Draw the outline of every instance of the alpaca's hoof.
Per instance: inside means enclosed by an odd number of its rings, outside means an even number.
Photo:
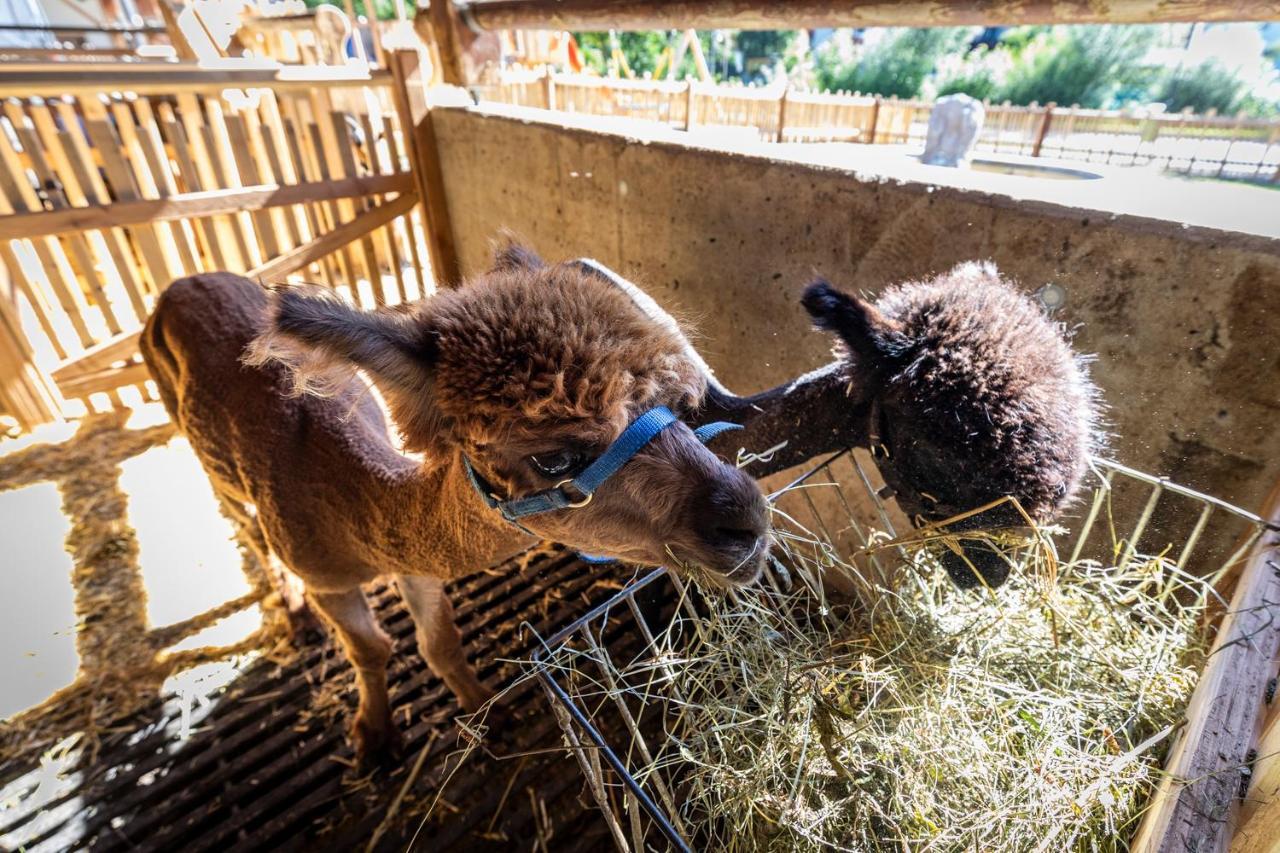
[[[400,734],[389,715],[383,720],[375,724],[363,716],[357,717],[351,728],[350,738],[354,747],[358,766],[362,772],[394,766],[403,755],[403,743]]]

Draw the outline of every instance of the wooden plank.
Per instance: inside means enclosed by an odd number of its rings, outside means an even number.
[[[330,118],[333,124],[335,138],[340,157],[338,169],[340,173],[353,177],[358,174],[358,167],[355,161],[354,153],[356,146],[350,134],[345,113],[330,112]],[[382,307],[386,302],[381,273],[381,267],[370,234],[363,234],[359,241],[370,285],[376,304]],[[368,198],[360,198],[356,203],[357,212],[365,213],[370,209]]]
[[[145,367],[131,361],[137,353],[141,330],[136,330],[118,335],[86,350],[84,354],[59,366],[50,374],[65,396],[75,397],[112,389],[146,379]],[[277,282],[366,234],[411,211],[418,200],[412,193],[406,193],[389,202],[383,204],[309,243],[249,271],[246,276],[269,284]],[[120,362],[132,362],[122,367],[115,366]]]
[[[233,113],[224,117],[225,127],[234,165],[235,178],[233,183],[237,187],[262,184],[263,180],[257,164],[252,155],[247,128],[240,113]],[[258,208],[249,211],[266,258],[275,257],[281,254],[282,250],[276,236],[277,224],[273,218],[269,209]]]
[[[162,196],[146,157],[132,110],[123,101],[115,100],[110,107],[116,130],[122,144],[121,151],[126,157],[126,162],[136,188],[136,199],[156,199]],[[163,259],[165,276],[156,280],[157,290],[163,290],[175,279],[184,275],[188,271],[195,272],[194,266],[185,266],[171,225],[156,224],[149,230],[155,234]],[[104,163],[108,157],[108,153],[104,152]],[[121,196],[121,200],[133,200]]]
[[[1165,772],[1130,849],[1138,853],[1172,853],[1193,850],[1214,853],[1226,850],[1239,816],[1242,788],[1247,788],[1250,751],[1257,741],[1264,718],[1264,695],[1269,681],[1276,676],[1277,654],[1280,650],[1280,572],[1273,567],[1280,562],[1280,484],[1276,484],[1261,513],[1274,528],[1263,533],[1248,558],[1229,609],[1223,619],[1187,711],[1187,722],[1166,763]]]
[[[87,305],[66,259],[62,248],[55,238],[46,237],[33,240],[31,246],[38,260],[37,264],[23,266],[27,279],[33,283],[36,290],[48,289],[55,297],[83,346],[90,346],[94,339],[85,322],[85,312]],[[0,134],[0,188],[15,210],[36,210],[42,207],[23,171],[18,157],[6,134]]]
[[[139,362],[131,362],[125,366],[77,376],[59,384],[59,388],[64,395],[70,397],[86,397],[94,393],[109,393],[124,386],[142,383],[151,378],[149,371],[145,363]]]
[[[789,0],[785,4],[763,0],[488,0],[467,3],[468,23],[484,30],[660,30],[673,28],[774,30],[799,28],[985,26],[1008,24],[1097,24],[1220,21],[1271,21],[1280,18],[1280,5],[1272,0],[1180,0],[1114,0],[1106,3],[1064,2],[1057,0],[958,0],[941,4],[932,0]],[[418,21],[435,21],[425,9],[418,13]]]
[[[121,154],[121,141],[104,115],[99,118],[85,117],[84,127],[102,162],[113,198],[122,201],[133,201],[140,198],[134,177]],[[157,292],[176,277],[167,257],[161,247],[153,226],[140,226],[134,233],[144,260],[144,271],[153,290]]]
[[[418,248],[417,234],[412,213],[393,222],[393,228],[400,225],[405,240],[408,245],[411,261],[416,279],[416,291],[420,294],[424,294],[427,280]],[[387,134],[388,149],[391,160],[391,168],[393,172],[399,170],[401,163],[401,155],[396,133],[389,128]],[[404,162],[411,162],[406,153]],[[405,131],[401,127],[401,140]]]
[[[28,111],[58,174],[70,205],[86,205],[92,201],[105,200],[105,192],[99,195],[100,176],[95,184],[90,177],[91,167],[83,137],[69,130],[58,130],[47,105],[29,104]],[[135,261],[128,243],[128,235],[119,228],[103,228],[101,234],[115,272],[137,318],[146,318],[147,307],[143,297],[144,287],[135,268]],[[97,178],[96,169],[92,169],[93,176]]]
[[[370,167],[374,174],[387,174],[394,170],[389,154],[385,162],[382,155],[384,148],[378,144],[379,138],[385,138],[388,150],[390,146],[389,126],[384,123],[382,117],[367,113],[361,117],[366,139],[366,148]],[[378,232],[386,251],[386,255],[394,284],[394,292],[398,301],[405,301],[405,291],[402,280],[403,260],[399,250],[397,236],[394,229],[395,222],[400,220],[394,220]],[[379,203],[384,199],[380,196],[375,199]]]
[[[226,88],[269,88],[277,92],[307,92],[317,89],[387,85],[390,81],[389,72],[353,65],[310,66],[303,68],[285,68],[270,60],[262,61],[260,67],[251,67],[252,63],[241,61],[230,62],[224,67],[203,67],[194,63],[125,63],[71,62],[5,62],[5,74],[0,75],[0,97],[95,95],[105,92],[129,92],[137,94],[168,95],[216,92]]]
[[[157,118],[151,108],[150,99],[138,98],[133,100],[133,107],[137,117],[137,134],[155,189],[157,198],[168,198],[178,194],[178,190],[170,161],[166,153]],[[202,269],[193,233],[185,222],[171,222],[169,226],[183,266],[188,271],[193,273]]]
[[[113,337],[85,350],[83,354],[65,362],[53,370],[50,375],[60,386],[75,378],[107,369],[119,362],[128,360],[137,354],[141,330],[134,330]]]
[[[460,267],[445,195],[438,143],[420,74],[419,59],[416,51],[392,51],[397,83],[394,89],[397,107],[418,186],[418,196],[424,204],[423,217],[432,276],[436,285],[460,282]]]
[[[51,382],[35,364],[33,352],[21,326],[14,303],[10,301],[9,294],[0,292],[0,406],[17,420],[24,430],[58,419],[61,412],[61,403]]]
[[[239,176],[223,110],[223,103],[220,97],[205,97],[203,101],[207,123],[205,129],[206,144],[211,156],[213,168],[218,180],[217,185],[226,188],[242,188],[242,183]],[[252,219],[247,212],[242,211],[232,216],[242,236],[241,249],[247,263],[256,266],[263,262],[262,247]]]
[[[405,194],[368,211],[312,242],[250,271],[245,276],[269,284],[280,280],[317,259],[335,251],[411,210],[418,200],[414,194]]]
[[[169,142],[169,148],[178,167],[178,177],[188,189],[199,190],[202,186],[184,126],[178,121],[169,104],[163,102],[160,106],[164,133]],[[221,224],[210,215],[197,218],[197,236],[201,243],[204,257],[211,261],[212,266],[219,269],[230,268],[223,250],[221,231],[225,229],[225,216]]]
[[[259,108],[242,110],[240,116],[248,142],[248,147],[257,177],[253,183],[274,184],[278,185],[288,183],[282,173],[283,164],[269,144],[260,114],[261,100]],[[272,207],[269,212],[278,243],[285,252],[305,242],[298,233],[298,223],[294,218],[295,209]]]
[[[312,152],[303,139],[296,99],[284,102],[288,113],[283,116],[285,136],[291,158],[300,177],[310,180],[314,179],[317,171],[311,162]],[[324,232],[333,228],[337,220],[334,201],[327,201],[310,206],[312,235],[317,238]],[[345,266],[345,258],[329,255],[320,262],[326,267],[331,286],[335,287],[340,283],[350,279],[350,272]]]

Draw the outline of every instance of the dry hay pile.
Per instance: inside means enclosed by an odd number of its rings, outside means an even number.
[[[895,590],[871,588],[866,608],[816,608],[813,588],[708,597],[705,618],[678,617],[658,641],[667,645],[661,665],[679,698],[663,764],[681,756],[681,817],[708,850],[1122,850],[1157,779],[1162,754],[1191,694],[1205,649],[1198,621],[1210,589],[1159,559],[1132,558],[1119,568],[1086,561],[1061,565],[1046,537],[1019,557],[1020,565],[1004,588],[976,593],[959,591],[926,554],[880,550],[880,560],[901,559],[908,570]],[[807,582],[843,565],[831,548],[807,535],[783,534],[784,558]]]

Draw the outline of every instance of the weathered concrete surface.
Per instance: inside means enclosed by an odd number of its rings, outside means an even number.
[[[1068,293],[1061,319],[1075,329],[1078,348],[1098,355],[1094,373],[1111,408],[1112,457],[1252,508],[1258,505],[1280,468],[1280,241],[1026,201],[970,190],[881,181],[834,169],[655,142],[641,144],[624,136],[450,109],[436,118],[447,194],[464,272],[482,269],[491,237],[503,226],[512,229],[550,259],[591,255],[635,280],[669,310],[694,322],[702,351],[727,386],[740,393],[756,391],[824,363],[830,357],[827,338],[811,330],[797,301],[801,288],[817,272],[840,284],[874,293],[892,282],[927,276],[966,259],[989,258],[1028,290],[1054,281]]]

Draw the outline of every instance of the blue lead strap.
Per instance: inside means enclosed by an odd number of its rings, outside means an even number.
[[[636,418],[610,446],[578,476],[560,483],[555,487],[520,499],[506,500],[500,498],[493,487],[476,471],[466,456],[462,457],[464,468],[473,487],[489,507],[499,510],[505,519],[533,536],[517,519],[555,510],[584,506],[599,487],[619,470],[658,434],[678,420],[668,408],[659,405]],[[724,422],[715,422],[697,428],[693,433],[703,444],[727,430],[742,429],[740,425]],[[599,563],[611,562],[612,558],[580,554],[586,562]],[[573,497],[563,488],[570,484],[579,496]]]

